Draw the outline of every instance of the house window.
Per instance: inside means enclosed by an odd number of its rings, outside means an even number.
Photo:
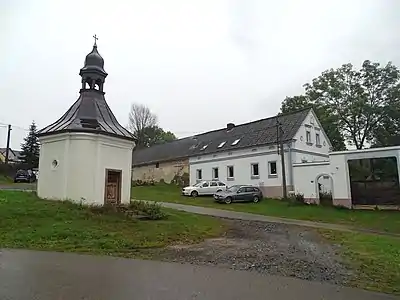
[[[311,133],[308,129],[306,132],[306,141],[307,143],[311,143]]]
[[[202,180],[202,170],[201,169],[197,169],[196,172],[196,179],[198,180]]]
[[[237,139],[233,142],[232,143],[231,145],[234,146],[238,144],[240,140],[241,139]]]
[[[227,177],[230,178],[234,178],[234,167],[232,166],[228,166],[227,169]]]
[[[259,165],[258,163],[254,163],[252,164],[251,165],[251,175],[257,177],[259,176]]]
[[[318,133],[316,133],[316,145],[320,146],[321,145],[320,140],[320,134]]]
[[[277,176],[277,164],[274,160],[274,162],[270,162],[268,163],[269,165],[269,175],[272,176]]]
[[[222,142],[218,145],[217,149],[218,148],[221,148],[225,145],[226,141]]]
[[[219,171],[218,167],[214,168],[212,170],[213,174],[212,172],[212,178],[214,179],[218,179],[219,177]]]
[[[159,162],[156,163],[156,168],[159,168]]]

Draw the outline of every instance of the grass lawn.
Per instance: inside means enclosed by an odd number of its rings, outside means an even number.
[[[129,257],[146,257],[150,250],[163,247],[169,244],[185,242],[190,243],[199,241],[207,237],[219,235],[224,229],[224,223],[216,218],[191,214],[165,209],[168,219],[156,221],[133,220],[116,213],[95,213],[88,208],[67,202],[39,200],[34,193],[9,191],[0,191],[0,248],[18,248],[86,253],[101,254]]]
[[[370,211],[350,210],[318,206],[291,206],[287,203],[282,201],[271,199],[265,199],[259,203],[234,203],[229,205],[216,203],[211,197],[200,197],[194,198],[181,196],[179,187],[165,184],[151,186],[141,186],[132,188],[132,199],[149,200],[178,203],[223,209],[236,211],[240,211],[277,217],[324,222],[329,223],[342,224],[371,229],[396,233],[400,233],[400,212],[394,211]]]
[[[0,184],[6,184],[13,183],[13,179],[10,177],[4,175],[0,175]]]
[[[391,237],[382,236],[367,234],[352,233],[332,231],[320,230],[321,234],[332,243],[341,245],[342,256],[344,260],[356,273],[351,285],[366,289],[389,293],[400,294],[400,239]]]

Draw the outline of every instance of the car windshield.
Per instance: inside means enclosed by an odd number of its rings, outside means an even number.
[[[199,182],[195,184],[194,183],[193,187],[197,187],[203,184],[203,182]]]
[[[235,192],[241,187],[239,185],[235,185],[230,187],[226,190],[230,192]]]

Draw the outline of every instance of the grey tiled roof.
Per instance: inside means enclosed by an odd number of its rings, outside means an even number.
[[[231,130],[224,128],[208,132],[191,137],[180,139],[167,143],[133,151],[133,165],[136,166],[194,156],[244,148],[262,145],[276,144],[277,138],[276,116],[259,120],[248,123],[237,125]],[[309,112],[310,108],[291,113],[279,115],[279,120],[282,125],[283,133],[282,140],[287,141],[293,139],[299,128]],[[233,141],[240,139],[236,145],[232,145]],[[218,147],[222,142],[226,142],[222,147]],[[204,150],[205,144],[207,146]]]
[[[47,135],[64,132],[85,132],[106,134],[109,135],[133,140],[133,138],[130,132],[120,125],[107,104],[104,97],[104,93],[96,90],[81,90],[79,98],[60,119],[48,126],[42,129],[38,132],[38,136]]]

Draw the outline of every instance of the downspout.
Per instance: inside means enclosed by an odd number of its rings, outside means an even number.
[[[293,169],[292,151],[292,143],[290,142],[286,145],[288,145],[288,175],[291,188],[291,191],[295,190],[294,189]]]

